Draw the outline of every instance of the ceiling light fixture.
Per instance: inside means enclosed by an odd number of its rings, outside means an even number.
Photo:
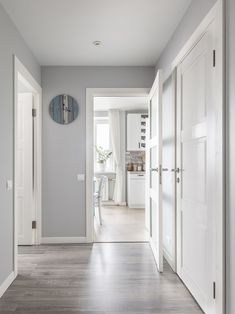
[[[94,41],[93,44],[95,46],[99,46],[103,43],[100,41]]]

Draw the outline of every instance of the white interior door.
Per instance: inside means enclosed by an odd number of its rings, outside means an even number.
[[[31,245],[33,238],[32,228],[33,206],[33,121],[32,117],[33,99],[32,93],[18,93],[18,101],[16,109],[17,110],[16,115],[17,119],[16,124],[16,171],[15,175],[16,185],[16,208],[17,218],[18,240],[18,245]]]
[[[172,75],[163,83],[162,110],[162,139],[163,169],[167,172],[163,172],[162,189],[162,200],[163,222],[163,247],[164,257],[174,271],[176,266],[175,243],[176,235],[175,237],[176,227],[176,190],[175,169],[176,165],[175,146],[175,138],[176,134],[175,129],[175,103],[176,105],[175,96],[175,70]]]
[[[216,114],[213,96],[213,73],[214,69],[213,60],[213,31],[214,23],[212,23],[205,34],[198,43],[185,58],[178,67],[177,73],[177,166],[179,170],[177,187],[178,193],[177,201],[178,215],[178,252],[177,271],[181,278],[195,298],[205,313],[215,313],[214,306],[215,305],[214,298],[213,284],[215,280],[215,257],[214,253],[215,237],[215,211],[216,155]]]
[[[162,236],[162,73],[160,69],[158,72],[152,88],[149,95],[149,137],[147,145],[147,154],[149,162],[149,166],[147,170],[148,186],[149,191],[147,200],[150,214],[150,243],[156,262],[159,272],[163,272],[163,259]]]

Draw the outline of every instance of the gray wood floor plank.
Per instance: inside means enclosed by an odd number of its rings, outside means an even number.
[[[177,276],[172,271],[165,262],[163,275],[158,273],[149,245],[145,243],[97,243],[93,245],[46,245],[34,247],[21,247],[19,257],[19,275],[4,295],[0,300],[0,313],[30,314],[39,313],[52,313],[67,314],[71,313],[106,314],[130,313],[187,314],[198,314],[202,312],[188,291]]]

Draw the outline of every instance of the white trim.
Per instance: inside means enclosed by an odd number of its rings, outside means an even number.
[[[15,278],[16,277],[14,272],[11,272],[10,274],[1,285],[0,288],[0,298],[2,297],[5,292],[9,287],[11,285]]]
[[[42,88],[37,82],[31,74],[14,54],[14,121],[16,121],[16,107],[18,96],[18,76],[19,74],[25,79],[32,90],[34,94],[34,106],[37,110],[37,116],[35,119],[35,130],[37,134],[37,138],[34,155],[36,156],[35,162],[35,181],[34,183],[36,188],[35,197],[35,218],[37,222],[37,228],[35,231],[34,240],[34,244],[41,244],[41,162],[42,164],[41,155],[41,149],[42,119]],[[15,191],[14,194],[14,271],[17,276],[17,266],[18,244],[17,221],[17,215],[15,205]],[[16,165],[15,154],[16,149],[15,144],[16,133],[15,122],[14,123],[14,192],[15,190],[15,169]]]
[[[183,48],[175,59],[172,64],[172,69],[176,68],[201,39],[212,22],[215,21],[216,27],[216,43],[214,48],[216,51],[216,95],[214,99],[216,100],[215,105],[217,108],[217,119],[218,117],[217,126],[217,162],[217,183],[216,204],[218,204],[216,211],[216,272],[216,279],[215,277],[216,285],[216,314],[225,314],[225,203],[225,193],[224,189],[225,175],[224,167],[225,161],[224,153],[225,149],[224,118],[225,115],[224,110],[224,84],[223,80],[224,66],[224,51],[223,12],[224,14],[223,0],[218,0],[217,2],[198,27]],[[177,274],[180,268],[179,264],[181,253],[181,239],[181,214],[178,205],[177,208]],[[178,195],[177,199],[180,199],[179,188],[176,195]],[[177,151],[179,152],[179,147],[177,147]]]
[[[130,204],[132,205],[128,205],[128,207],[134,209],[132,208],[136,209],[134,208],[139,209],[144,209],[145,208],[145,204],[144,206],[144,208],[142,204]]]
[[[45,244],[73,244],[80,243],[78,244],[85,243],[89,243],[87,238],[85,237],[43,237],[42,239],[42,243]]]
[[[89,242],[94,242],[94,228],[93,205],[93,175],[94,171],[93,166],[93,124],[94,112],[93,108],[94,106],[93,101],[94,97],[144,97],[148,96],[150,88],[87,88],[86,91],[86,237]]]
[[[174,242],[174,245],[172,254],[169,253],[167,249],[163,246],[163,253],[165,258],[171,267],[174,272],[176,272],[177,258],[177,233],[176,235],[177,229],[177,220],[176,222],[177,214],[177,196],[176,191],[177,193],[176,178],[176,173],[175,171],[174,196],[174,217],[173,221],[172,226],[173,231],[172,242]],[[177,138],[177,133],[176,126],[177,128],[176,117],[177,93],[177,75],[175,67],[164,81],[163,84],[163,90],[164,88],[164,84],[169,80],[171,80],[172,88],[172,99],[174,103],[173,105],[174,109],[173,116],[174,114],[174,134],[175,138],[174,143],[174,169],[176,169],[176,156],[177,148],[176,150]]]

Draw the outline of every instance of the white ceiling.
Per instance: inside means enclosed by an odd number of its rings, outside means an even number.
[[[0,0],[3,5],[41,65],[97,65],[128,66],[141,65],[155,65],[163,49],[169,40],[192,0]],[[102,41],[102,46],[96,47],[91,43],[96,40]]]
[[[110,109],[118,109],[126,111],[135,110],[146,110],[148,107],[148,98],[146,97],[95,97],[94,102],[94,110],[97,111],[106,111]]]

